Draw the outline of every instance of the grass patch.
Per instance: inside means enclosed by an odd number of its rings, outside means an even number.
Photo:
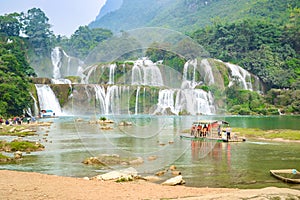
[[[39,143],[27,141],[23,141],[15,140],[11,142],[1,141],[0,142],[0,151],[13,152],[20,151],[27,152],[40,151],[44,149],[44,146]]]
[[[0,126],[0,136],[14,136],[23,137],[36,135],[35,131],[28,129],[30,127],[27,125],[20,125],[16,126]],[[27,130],[29,131],[26,131]]]
[[[1,152],[0,155],[0,164],[5,164],[10,163],[14,161],[15,160],[11,158],[2,154]]]
[[[237,135],[242,136],[248,138],[257,138],[274,139],[278,138],[286,140],[300,140],[300,131],[298,130],[281,129],[269,130],[264,130],[256,128],[233,128],[233,132],[239,134]]]

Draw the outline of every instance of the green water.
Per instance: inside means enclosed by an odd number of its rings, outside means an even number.
[[[300,170],[300,143],[283,143],[254,141],[248,141],[244,143],[222,143],[193,141],[180,139],[181,131],[190,127],[193,121],[201,119],[222,119],[230,122],[233,127],[254,127],[266,129],[277,128],[288,128],[300,130],[299,116],[255,117],[243,117],[233,116],[229,117],[217,116],[194,117],[190,116],[182,117],[142,116],[109,116],[115,123],[112,130],[104,131],[97,125],[88,123],[93,117],[85,116],[83,122],[76,122],[77,117],[63,117],[56,119],[47,119],[54,122],[50,129],[42,127],[36,136],[29,137],[28,140],[41,141],[47,148],[42,152],[37,152],[27,155],[19,164],[0,165],[0,169],[7,169],[25,171],[32,171],[49,174],[77,177],[93,176],[107,172],[113,169],[126,168],[130,166],[109,166],[105,167],[87,166],[81,163],[85,158],[102,154],[117,154],[123,157],[130,158],[143,157],[144,163],[135,167],[141,175],[153,175],[158,171],[165,169],[174,164],[181,171],[187,186],[206,187],[226,187],[249,188],[259,188],[269,186],[300,188],[297,186],[285,184],[269,175],[269,169],[295,168]],[[118,122],[124,120],[132,122],[134,126],[122,127],[117,126]],[[147,160],[151,156],[156,156],[157,160]],[[12,140],[12,137],[1,137],[0,139]],[[168,173],[163,179],[171,177]]]

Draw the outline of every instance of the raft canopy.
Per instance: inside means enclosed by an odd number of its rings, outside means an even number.
[[[199,120],[201,121],[197,121],[193,122],[193,125],[204,124],[216,124],[221,125],[228,124],[230,123],[222,120]]]

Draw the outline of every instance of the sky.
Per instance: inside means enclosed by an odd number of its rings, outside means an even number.
[[[55,35],[64,35],[69,37],[77,30],[79,26],[87,25],[94,20],[99,13],[101,7],[105,4],[106,0],[0,0],[0,15],[16,12],[25,12],[32,8],[40,8],[46,15],[49,19],[49,22],[52,26],[51,30],[53,31]]]

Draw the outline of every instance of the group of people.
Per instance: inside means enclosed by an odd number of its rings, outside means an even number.
[[[20,125],[24,123],[25,123],[29,124],[31,121],[35,121],[35,118],[27,116],[20,116],[22,117],[17,116],[13,118],[5,119],[1,117],[0,118],[0,125],[4,124],[7,125]]]
[[[212,127],[216,127],[211,124],[193,124],[193,126],[191,128],[191,136],[198,137],[207,137],[211,131]],[[222,131],[224,135],[225,134],[226,139],[229,140],[231,139],[231,129],[229,125],[223,130],[221,130],[221,125],[218,125],[217,131],[218,133],[218,137],[223,137],[222,135]]]
[[[191,135],[197,137],[207,137],[211,129],[211,124],[203,124],[205,125],[201,124],[194,124],[191,129]]]

